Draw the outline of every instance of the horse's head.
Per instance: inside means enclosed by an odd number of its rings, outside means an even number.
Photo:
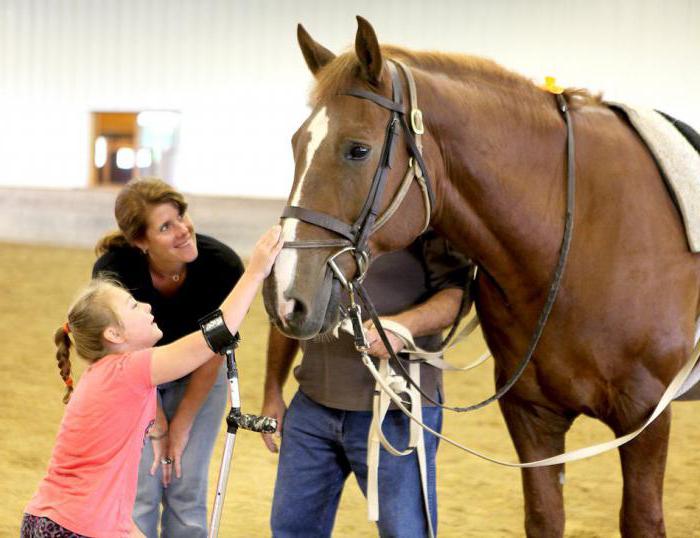
[[[283,333],[296,338],[310,338],[331,328],[337,322],[341,286],[364,270],[369,257],[407,246],[424,230],[430,212],[429,191],[419,176],[417,182],[411,172],[423,175],[420,151],[422,125],[419,112],[411,114],[409,99],[409,75],[384,59],[374,31],[368,22],[359,17],[354,51],[337,56],[311,38],[300,24],[298,28],[298,40],[306,62],[316,80],[311,100],[312,113],[292,137],[295,166],[295,177],[283,218],[283,233],[286,243],[264,288],[265,306],[273,322]]]

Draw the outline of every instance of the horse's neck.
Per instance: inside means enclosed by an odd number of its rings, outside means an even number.
[[[467,100],[453,86],[434,92],[426,105],[442,103],[426,114],[435,124],[432,129],[444,161],[443,174],[437,173],[438,205],[435,216],[435,226],[472,257],[495,281],[510,300],[517,300],[519,294],[531,297],[546,285],[555,261],[563,227],[565,171],[565,131],[553,100],[536,98],[526,106],[543,108],[519,109],[518,96],[485,94],[474,88],[464,88]],[[446,101],[456,103],[453,107],[445,106]]]

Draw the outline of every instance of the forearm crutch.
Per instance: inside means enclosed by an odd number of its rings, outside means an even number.
[[[240,396],[238,382],[238,374],[234,351],[238,345],[240,335],[232,335],[224,323],[222,314],[218,310],[200,320],[200,326],[206,341],[213,351],[226,357],[227,377],[229,384],[231,408],[226,419],[227,427],[226,439],[218,478],[216,494],[213,506],[208,537],[213,538],[218,537],[219,528],[237,430],[242,429],[264,433],[274,433],[277,428],[277,420],[270,417],[242,414],[240,408]]]

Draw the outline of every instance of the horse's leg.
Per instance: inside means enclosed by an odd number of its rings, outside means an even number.
[[[620,515],[620,525],[621,535],[625,538],[653,538],[665,536],[665,529],[662,502],[663,484],[666,461],[671,419],[670,409],[667,409],[634,440],[619,448],[623,478],[623,497]],[[639,425],[627,423],[624,427],[617,425],[611,425],[617,436],[628,433]]]
[[[538,460],[562,453],[565,448],[565,435],[575,417],[566,417],[527,402],[505,399],[500,401],[501,409],[520,460],[525,462]],[[565,520],[563,496],[563,481],[564,465],[522,469],[522,476],[525,510],[525,528],[528,537],[547,538],[557,538],[563,536]]]

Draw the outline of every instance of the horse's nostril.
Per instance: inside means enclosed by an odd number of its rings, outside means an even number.
[[[306,306],[303,301],[297,300],[290,300],[291,305],[288,305],[287,313],[283,316],[286,321],[299,320],[304,319],[308,311]],[[288,307],[291,306],[291,308]]]
[[[297,316],[298,317],[305,317],[307,312],[307,309],[303,301],[295,300],[294,303],[293,311],[293,315]]]

